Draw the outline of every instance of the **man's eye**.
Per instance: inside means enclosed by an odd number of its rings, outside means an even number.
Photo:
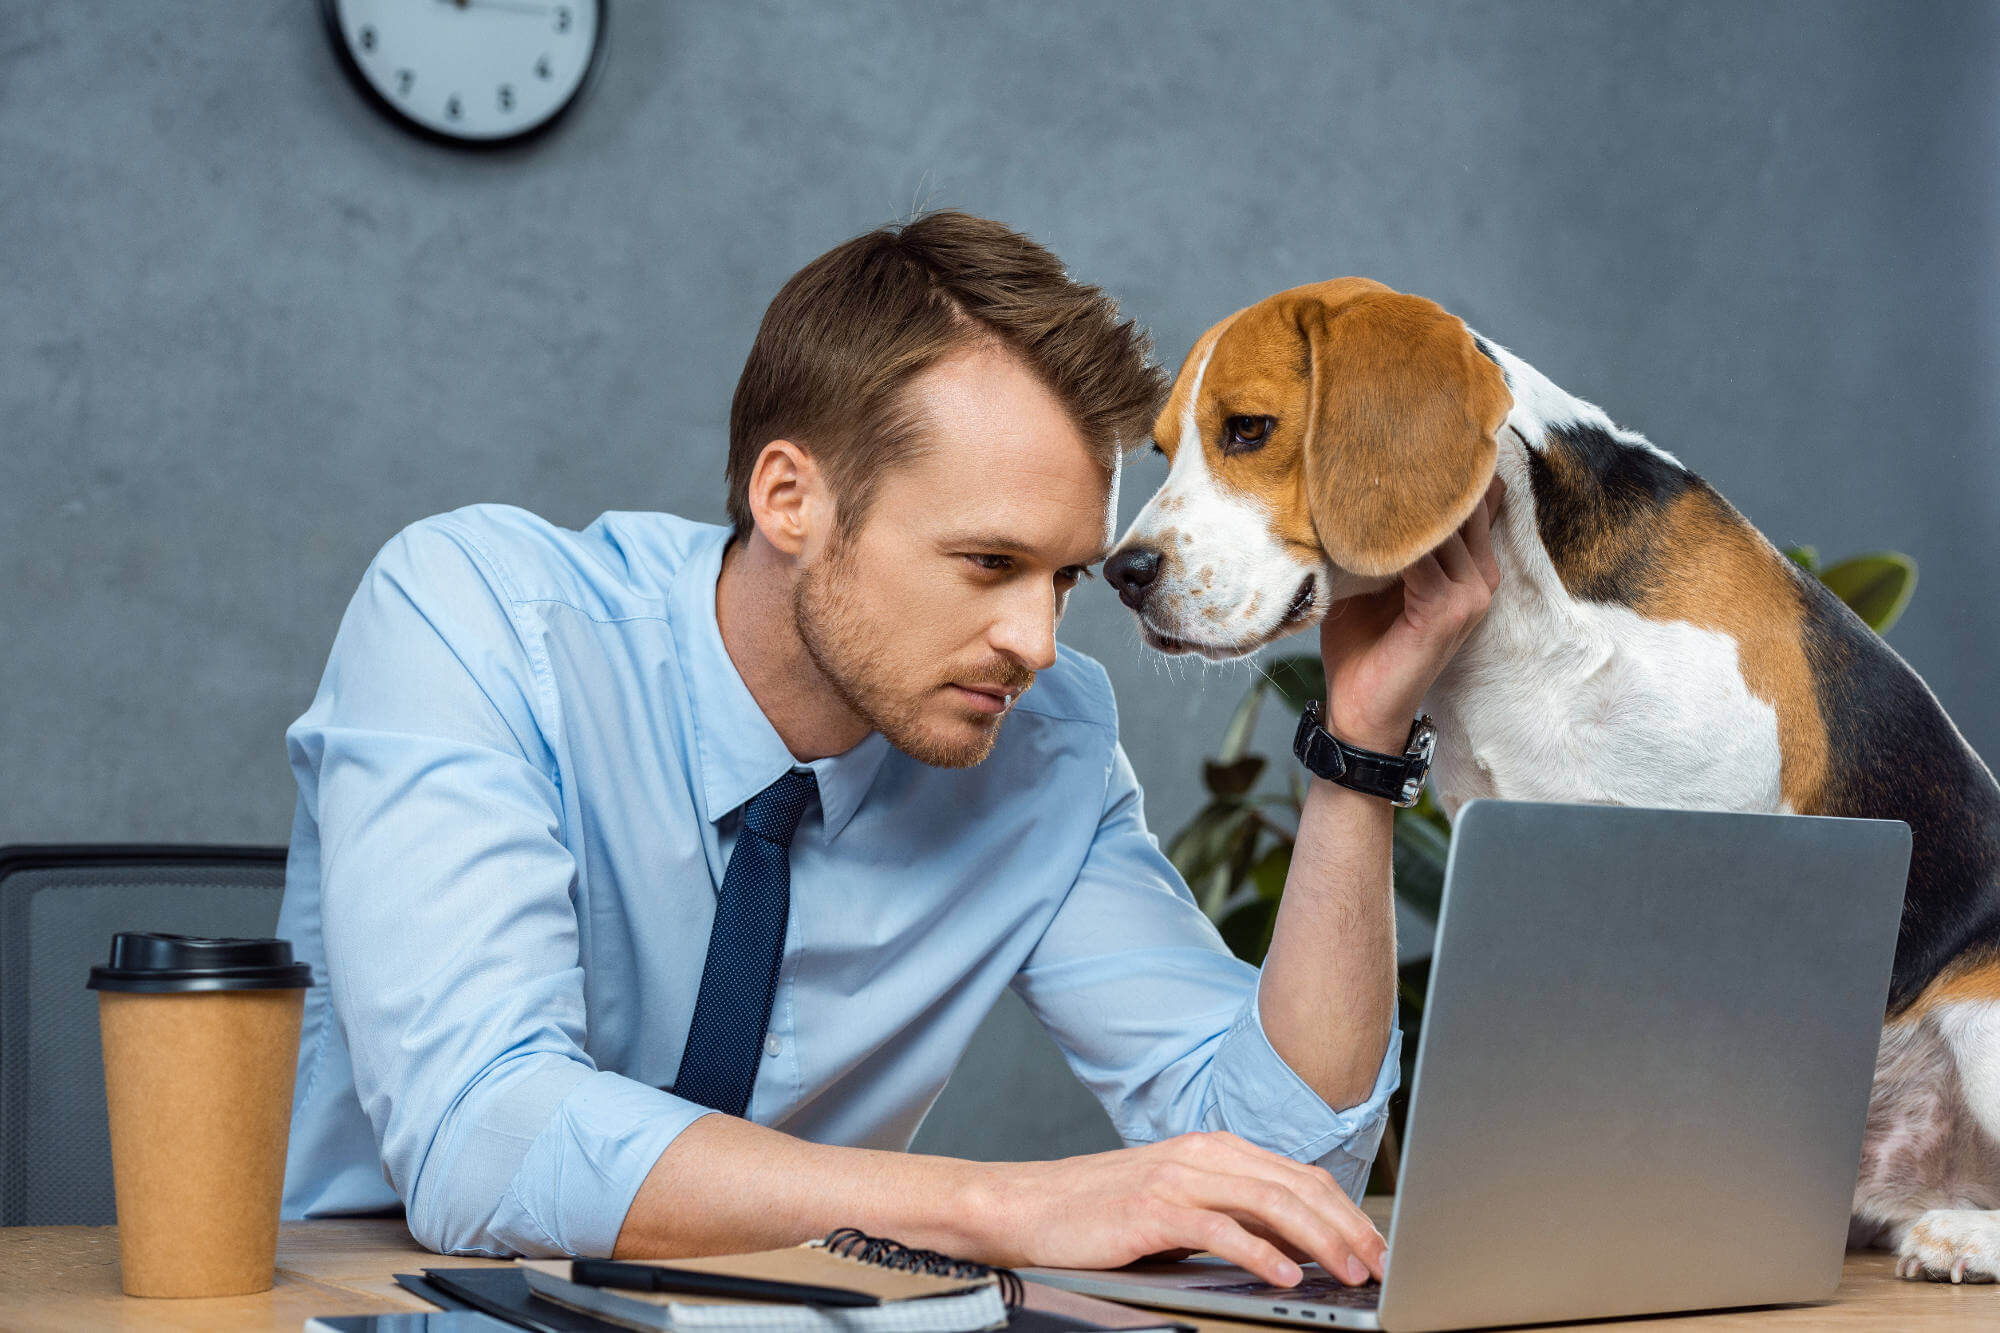
[[[1268,416],[1231,416],[1224,419],[1222,446],[1224,453],[1246,452],[1259,448],[1266,443],[1275,424],[1275,418]]]
[[[1058,578],[1065,586],[1070,587],[1094,577],[1093,572],[1086,566],[1070,566],[1058,571]]]
[[[1006,555],[992,554],[971,554],[966,557],[980,568],[992,572],[1001,572],[1012,568],[1012,558]]]

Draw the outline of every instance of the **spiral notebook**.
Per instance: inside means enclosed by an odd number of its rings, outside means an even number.
[[[1014,1272],[908,1246],[846,1228],[804,1245],[747,1254],[656,1261],[660,1268],[837,1288],[877,1298],[879,1305],[843,1307],[595,1286],[572,1280],[567,1260],[520,1260],[516,1266],[535,1296],[628,1328],[667,1333],[964,1333],[992,1329],[1171,1329],[1182,1327],[1158,1316],[1024,1282]]]

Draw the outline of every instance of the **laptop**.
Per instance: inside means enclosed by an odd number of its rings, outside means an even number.
[[[1908,866],[1911,833],[1898,821],[1479,800],[1461,808],[1451,843],[1382,1284],[1348,1289],[1311,1264],[1300,1288],[1271,1288],[1246,1270],[1211,1257],[1105,1271],[1025,1268],[1024,1277],[1140,1305],[1315,1326],[1433,1330],[1827,1300],[1838,1283]]]

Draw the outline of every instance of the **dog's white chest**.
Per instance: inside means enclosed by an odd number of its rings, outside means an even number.
[[[1448,815],[1474,796],[1752,811],[1781,810],[1781,757],[1775,709],[1748,691],[1733,637],[1686,623],[1655,621],[1621,606],[1565,601],[1558,616],[1540,588],[1506,589],[1506,573],[1486,619],[1437,681],[1426,703],[1441,730],[1433,778]]]

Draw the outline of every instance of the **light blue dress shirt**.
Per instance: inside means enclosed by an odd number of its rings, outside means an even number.
[[[742,681],[719,637],[714,596],[728,530],[655,513],[611,513],[575,533],[508,506],[476,506],[413,524],[381,550],[344,616],[315,701],[286,734],[299,795],[279,930],[316,973],[305,1010],[283,1208],[288,1219],[405,1207],[415,1238],[442,1253],[608,1256],[639,1185],[667,1145],[708,1109],[670,1094],[696,1000],[712,916],[744,803],[796,763]],[[1017,990],[1132,1145],[1198,1129],[1226,1129],[1295,1159],[1320,1163],[1358,1198],[1397,1078],[1399,1033],[1365,1103],[1331,1109],[1273,1051],[1258,1018],[1256,969],[1230,955],[1147,829],[1103,669],[1066,648],[1014,707],[988,760],[963,771],[927,768],[872,734],[847,753],[811,762],[820,792],[793,838],[789,932],[748,1118],[815,1142],[904,1150],[1003,987]]]

